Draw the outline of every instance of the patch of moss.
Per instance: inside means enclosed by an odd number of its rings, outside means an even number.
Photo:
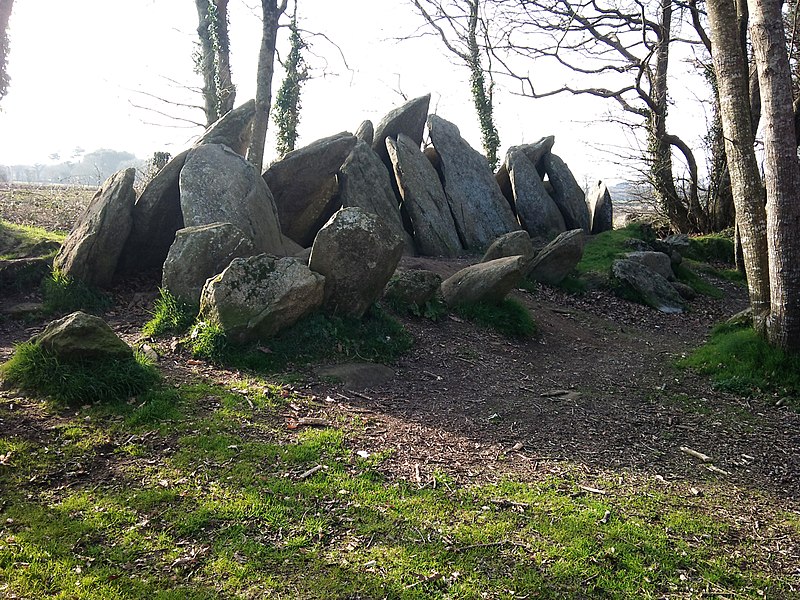
[[[522,304],[512,298],[508,298],[499,304],[484,302],[460,304],[452,308],[456,314],[465,319],[494,330],[506,336],[523,338],[533,336],[537,330],[536,324],[529,312]]]
[[[684,253],[686,258],[702,262],[719,262],[727,264],[734,264],[734,241],[730,235],[718,234],[709,234],[690,238],[688,250]]]

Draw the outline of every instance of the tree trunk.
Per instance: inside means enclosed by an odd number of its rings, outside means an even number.
[[[754,149],[754,139],[751,120],[747,62],[740,43],[740,33],[736,17],[736,6],[733,0],[707,0],[706,5],[712,43],[712,51],[720,104],[720,116],[724,132],[725,146],[736,210],[739,236],[749,288],[749,294],[756,330],[763,330],[762,324],[769,311],[769,267],[767,257],[766,216],[763,200],[763,190]]]
[[[493,112],[493,101],[491,83],[487,89],[486,78],[486,72],[481,65],[481,52],[477,37],[479,20],[479,0],[470,0],[469,5],[470,12],[468,24],[467,39],[468,54],[467,61],[471,75],[470,79],[473,99],[480,125],[483,145],[490,167],[494,170],[498,165],[498,151],[500,143],[499,134],[494,121]]]
[[[0,100],[6,95],[9,82],[7,71],[7,59],[9,50],[8,37],[8,25],[12,10],[13,0],[0,0]]]
[[[274,72],[275,50],[280,16],[286,8],[287,0],[282,0],[280,7],[276,0],[262,0],[262,37],[257,70],[257,83],[255,103],[255,114],[252,139],[247,158],[260,172],[263,167],[263,158],[272,100],[272,80]]]
[[[204,110],[206,117],[206,126],[212,125],[219,117],[217,104],[218,96],[214,52],[211,28],[211,16],[209,8],[210,0],[195,0],[198,17],[198,26],[197,31],[200,45],[198,67],[203,78],[203,85],[202,92],[204,103]]]
[[[781,0],[748,0],[751,22],[750,28],[762,99],[762,117],[764,121],[765,175],[767,194],[767,242],[769,258],[770,293],[771,302],[767,328],[768,339],[774,345],[788,351],[800,351],[800,163],[798,159],[792,106],[791,77],[783,25]]]
[[[217,44],[216,53],[218,80],[217,88],[221,116],[234,109],[236,95],[236,89],[233,83],[230,62],[230,46],[228,26],[228,0],[215,0],[216,5],[217,31]]]

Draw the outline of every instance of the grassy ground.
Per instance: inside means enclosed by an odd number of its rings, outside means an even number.
[[[800,535],[799,515],[777,511],[760,521],[760,541],[753,540],[736,504],[764,498],[709,481],[702,492],[632,472],[609,473],[591,488],[579,486],[581,472],[566,463],[560,473],[531,483],[503,477],[495,483],[465,485],[439,473],[419,483],[388,478],[380,467],[391,451],[369,455],[358,450],[359,420],[329,423],[324,427],[303,427],[283,417],[290,408],[310,409],[316,401],[260,380],[236,380],[223,388],[192,382],[148,396],[146,400],[63,413],[55,406],[40,407],[39,418],[52,422],[45,437],[0,438],[0,480],[3,494],[0,539],[0,589],[7,597],[100,598],[580,598],[788,597],[794,578],[773,568],[763,539]],[[0,404],[0,419],[9,424],[25,413],[9,399]]]

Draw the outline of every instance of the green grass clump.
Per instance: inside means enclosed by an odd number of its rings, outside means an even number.
[[[746,396],[763,393],[772,393],[800,399],[800,355],[789,355],[770,345],[749,326],[723,324],[714,329],[708,342],[696,349],[687,357],[679,361],[679,366],[692,368],[705,375],[709,375],[717,387],[723,390]]]
[[[689,247],[684,257],[701,262],[719,262],[729,264],[734,264],[734,243],[732,237],[721,234],[711,234],[700,236],[689,238]]]
[[[47,313],[68,313],[80,310],[92,313],[100,313],[111,305],[111,300],[108,296],[86,284],[55,269],[42,282],[43,310]]]
[[[677,280],[690,286],[699,294],[718,299],[724,297],[724,292],[712,284],[706,281],[694,272],[690,267],[686,265],[685,261],[679,265],[673,265],[672,269],[675,274]]]
[[[413,302],[410,303],[396,297],[386,297],[386,301],[390,309],[401,315],[412,315],[421,318],[428,319],[435,322],[440,320],[448,314],[448,310],[446,305],[441,298],[437,297],[428,301],[421,305]]]
[[[527,309],[520,303],[513,299],[508,298],[499,304],[484,302],[459,304],[453,309],[456,314],[465,319],[476,323],[482,326],[493,329],[504,335],[511,337],[529,337],[535,334],[537,329],[536,324]]]
[[[576,268],[578,275],[583,276],[589,274],[600,274],[607,276],[615,259],[622,257],[633,249],[626,245],[626,241],[632,239],[639,239],[644,240],[645,236],[641,226],[637,224],[632,224],[623,228],[606,231],[587,240],[582,258]]]
[[[167,289],[159,288],[159,297],[155,300],[153,318],[144,325],[142,331],[144,335],[152,337],[163,335],[169,333],[183,333],[187,331],[194,321],[199,309],[195,306],[176,299]]]
[[[30,257],[54,257],[67,235],[62,232],[50,232],[38,227],[13,224],[0,219],[0,259],[6,260]]]
[[[237,345],[229,342],[219,324],[200,322],[192,329],[188,345],[194,356],[229,366],[259,371],[273,372],[284,369],[291,364],[303,364],[340,357],[351,358],[376,362],[391,362],[410,348],[414,340],[401,324],[389,315],[379,305],[375,305],[360,319],[324,315],[320,313],[309,316],[275,336],[257,345]]]
[[[31,390],[67,404],[85,404],[123,400],[152,388],[160,379],[157,370],[142,357],[137,355],[129,359],[116,359],[112,358],[67,360],[57,357],[34,342],[26,342],[17,346],[11,359],[0,366],[0,375],[4,380],[25,390]]]

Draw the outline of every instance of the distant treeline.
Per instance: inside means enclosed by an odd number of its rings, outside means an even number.
[[[30,165],[0,165],[0,182],[52,183],[94,185],[99,185],[117,171],[124,168],[132,167],[142,170],[148,166],[148,160],[140,159],[130,152],[107,149],[99,149],[88,153],[74,152],[70,160],[45,164],[41,163]],[[57,153],[49,157],[54,161],[59,161],[60,157]]]

